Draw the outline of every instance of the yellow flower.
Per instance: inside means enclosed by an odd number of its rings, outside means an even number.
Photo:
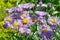
[[[36,18],[33,18],[32,21],[35,22],[37,21]]]
[[[7,18],[7,19],[10,23],[12,20],[12,18]]]
[[[18,22],[14,22],[13,25],[14,26],[18,26],[20,24]]]
[[[48,29],[49,28],[44,28],[43,27],[42,32],[46,32]]]
[[[23,33],[26,31],[24,30],[20,31]]]
[[[57,21],[54,19],[52,19],[51,22],[54,23]]]
[[[25,17],[22,21],[23,24],[28,24],[29,20],[26,18]]]
[[[27,14],[22,14],[23,17],[27,16],[25,15]]]

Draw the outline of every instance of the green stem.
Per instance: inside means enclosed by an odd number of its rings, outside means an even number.
[[[17,0],[16,6],[17,4],[17,7],[20,1],[21,3],[21,0]]]

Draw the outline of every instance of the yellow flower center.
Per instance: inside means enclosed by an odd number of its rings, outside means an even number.
[[[49,28],[44,28],[43,27],[42,32],[46,32],[48,29]]]
[[[28,24],[29,20],[26,18],[25,17],[22,21],[23,24]]]
[[[12,18],[7,18],[7,19],[10,23],[12,20]]]
[[[52,19],[51,22],[54,23],[57,21],[54,19]]]
[[[48,34],[47,33],[46,38],[50,38],[50,34]]]
[[[27,14],[22,14],[23,17],[27,16],[25,15]]]
[[[23,33],[26,31],[24,30],[20,31]]]
[[[32,21],[35,22],[37,21],[36,18],[33,18]]]
[[[13,25],[14,26],[18,26],[20,24],[18,22],[14,22]]]

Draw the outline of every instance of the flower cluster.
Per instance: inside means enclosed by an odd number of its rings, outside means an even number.
[[[53,16],[49,16],[47,20],[46,17],[47,16],[50,14],[47,12],[42,11],[38,10],[34,10],[36,11],[34,13],[37,14],[32,16],[29,14],[31,14],[34,12],[29,9],[31,9],[36,6],[34,5],[36,4],[31,3],[27,3],[25,4],[21,4],[16,7],[10,8],[12,9],[7,9],[6,12],[11,13],[10,16],[6,17],[4,20],[5,24],[2,26],[5,28],[9,28],[7,27],[14,29],[18,29],[19,33],[22,34],[30,34],[31,32],[30,28],[29,27],[33,24],[37,24],[35,23],[40,22],[42,26],[38,27],[38,34],[43,38],[45,39],[43,40],[51,40],[53,38],[54,34],[53,32],[56,31],[58,31],[58,26],[59,22],[60,22],[58,17]],[[47,6],[51,7],[50,2],[49,5],[41,3],[43,2],[41,0],[38,5],[37,3],[37,8],[38,6],[43,7],[49,7]],[[30,10],[27,10],[28,9]]]

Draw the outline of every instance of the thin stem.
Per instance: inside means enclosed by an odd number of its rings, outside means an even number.
[[[21,0],[17,0],[16,6],[17,4],[17,7],[20,1],[21,3]]]

